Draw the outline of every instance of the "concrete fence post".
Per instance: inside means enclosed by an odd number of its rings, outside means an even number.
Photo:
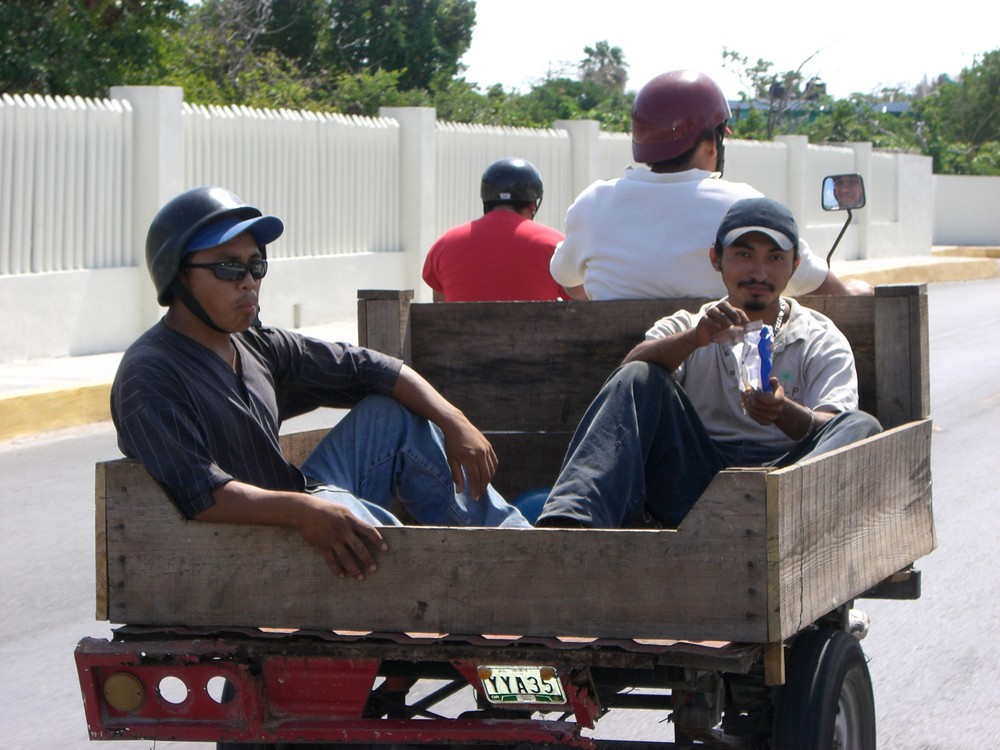
[[[796,135],[780,135],[774,139],[785,146],[787,157],[787,206],[796,217],[805,217],[807,213],[807,207],[806,203],[815,192],[815,186],[805,184],[807,179],[808,171],[808,137]]]
[[[566,131],[569,135],[571,146],[571,187],[573,196],[579,195],[583,190],[600,177],[600,171],[599,122],[591,120],[558,120],[553,123],[553,128]]]
[[[418,301],[431,301],[430,291],[421,282],[422,265],[426,254],[435,239],[436,191],[436,109],[423,107],[382,107],[380,116],[398,121],[400,134],[399,152],[400,156],[399,173],[399,235],[404,253],[406,269],[405,278],[410,279]]]
[[[184,189],[184,164],[183,90],[179,87],[155,86],[115,86],[110,89],[110,99],[127,101],[131,106],[133,114],[132,191],[132,237],[126,239],[131,257],[144,277],[146,273],[144,251],[146,234],[152,218],[161,206]],[[160,312],[150,286],[149,305],[144,304],[138,314],[145,323],[150,324],[158,318]]]
[[[871,257],[870,248],[873,239],[871,235],[872,229],[871,220],[872,210],[860,210],[853,213],[853,224],[857,231],[858,260]],[[872,185],[872,165],[873,147],[871,143],[857,142],[852,142],[847,144],[854,152],[855,170],[863,178],[866,188]],[[898,179],[899,172],[897,159],[896,164],[896,174]]]

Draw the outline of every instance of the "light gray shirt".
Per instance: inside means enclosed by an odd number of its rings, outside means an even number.
[[[784,298],[789,307],[787,318],[774,340],[772,375],[778,378],[788,398],[811,409],[838,413],[858,409],[858,384],[853,352],[846,338],[828,317],[801,305],[793,299]],[[739,361],[730,343],[713,343],[696,350],[673,374],[692,402],[711,437],[718,441],[736,441],[747,440],[782,449],[791,449],[796,443],[774,425],[760,425],[744,413],[740,397],[742,386]],[[717,303],[712,301],[695,313],[681,311],[658,321],[646,334],[646,340],[658,339],[693,328],[706,311]]]

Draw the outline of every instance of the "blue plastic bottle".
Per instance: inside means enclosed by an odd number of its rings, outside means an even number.
[[[773,337],[772,328],[765,324],[762,328],[758,345],[758,351],[760,359],[760,364],[761,386],[764,392],[771,392],[770,378],[772,363]]]

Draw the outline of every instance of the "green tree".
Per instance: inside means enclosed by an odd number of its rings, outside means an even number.
[[[204,104],[236,104],[266,108],[314,108],[316,104],[313,88],[295,62],[264,42],[273,19],[273,10],[270,0],[205,0],[188,14],[180,31],[164,41],[163,72],[156,83],[183,86],[187,101]]]
[[[863,141],[871,142],[876,148],[918,150],[917,122],[913,114],[891,105],[911,96],[897,89],[886,89],[876,94],[853,94],[848,98],[836,100],[827,95],[825,85],[816,78],[805,79],[803,68],[812,56],[795,70],[774,74],[771,62],[759,59],[754,65],[735,51],[723,50],[724,65],[735,69],[747,89],[741,92],[741,106],[730,126],[736,136],[743,139],[770,140],[777,134],[793,133],[808,136],[812,143]]]
[[[531,127],[550,127],[554,121],[564,119],[595,119],[602,123],[607,130],[624,131],[630,126],[631,96],[618,93],[610,94],[595,83],[563,77],[547,79],[536,85],[526,94],[509,97],[503,112],[506,123]]]
[[[956,81],[941,80],[935,91],[915,102],[914,106],[922,123],[921,134],[925,151],[933,157],[935,172],[959,174],[1000,174],[1000,65],[1000,47],[976,59],[972,66],[963,70]]]
[[[262,44],[286,58],[295,62],[300,69],[307,72],[313,70],[317,64],[318,50],[324,35],[327,0],[271,0],[271,11],[267,31],[260,40]]]
[[[163,36],[177,28],[188,8],[184,0],[4,0],[0,5],[0,91],[60,95],[105,96],[111,85],[151,83],[161,71]]]
[[[584,51],[586,56],[580,63],[581,80],[585,83],[592,83],[610,94],[623,94],[628,76],[627,72],[628,64],[620,47],[612,47],[607,40],[596,42],[595,47],[585,46]]]
[[[464,78],[456,77],[445,82],[435,84],[432,103],[435,108],[439,119],[455,122],[472,123],[487,125],[522,125],[526,123],[517,120],[509,103],[518,96],[506,93],[499,83],[492,86],[484,93],[479,91],[478,87],[468,82]]]
[[[450,78],[458,73],[460,59],[470,45],[475,21],[475,0],[329,0],[326,12],[326,37],[320,45],[326,69],[354,73],[364,70],[400,71],[399,83],[400,89],[429,89],[434,81],[443,75]]]
[[[344,73],[337,78],[328,102],[336,111],[346,114],[377,116],[379,108],[385,106],[427,106],[429,102],[427,93],[419,90],[401,91],[399,85],[400,71],[376,70],[362,70],[354,74]]]
[[[802,120],[814,117],[830,99],[826,94],[825,85],[817,78],[805,79],[802,69],[817,53],[810,55],[794,70],[778,73],[772,71],[773,63],[760,58],[753,64],[738,52],[723,48],[723,66],[735,71],[748,91],[741,92],[741,100],[754,110],[761,111],[761,104],[765,118],[755,117],[751,123],[754,135],[761,135],[759,126],[763,125],[763,139],[770,140],[777,134],[792,132]],[[740,137],[749,137],[741,128]]]

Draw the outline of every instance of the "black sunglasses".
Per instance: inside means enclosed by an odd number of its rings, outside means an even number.
[[[183,267],[212,269],[215,278],[225,281],[243,281],[248,271],[254,280],[260,280],[266,275],[268,264],[265,259],[255,259],[247,263],[232,261],[227,261],[212,263],[188,263]]]

